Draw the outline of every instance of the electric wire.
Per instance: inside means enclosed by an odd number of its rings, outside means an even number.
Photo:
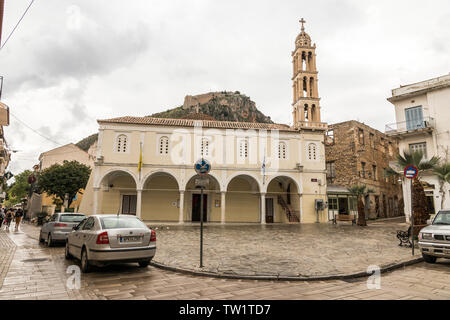
[[[0,51],[4,47],[19,25],[20,23],[21,22],[35,0],[31,0],[30,4],[28,6],[19,20],[4,42],[2,46],[1,44]]]

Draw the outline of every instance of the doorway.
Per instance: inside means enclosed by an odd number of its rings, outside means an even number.
[[[136,195],[123,195],[122,198],[122,208],[121,213],[123,214],[136,215],[136,211],[137,197]]]
[[[349,214],[348,201],[348,197],[341,197],[343,198],[338,198],[338,209],[339,207],[338,213],[341,214]]]
[[[274,221],[274,205],[273,198],[267,198],[265,199],[266,215],[266,223],[273,223]]]
[[[200,222],[201,198],[201,194],[193,194],[192,197],[192,221],[195,222]],[[206,222],[207,220],[207,194],[203,194],[203,221]]]

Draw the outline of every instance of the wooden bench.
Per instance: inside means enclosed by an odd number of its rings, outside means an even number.
[[[356,215],[346,214],[339,214],[334,216],[334,224],[337,224],[337,221],[351,221],[352,223],[353,224],[351,225],[356,224]]]

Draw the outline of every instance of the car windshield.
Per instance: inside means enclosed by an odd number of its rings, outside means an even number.
[[[450,211],[440,211],[436,216],[433,222],[433,225],[450,225]]]
[[[122,216],[118,215],[120,216],[108,217],[103,217],[99,220],[101,220],[101,224],[103,229],[110,229],[131,228],[147,228],[145,224],[141,221],[138,219],[134,217],[128,217]]]
[[[64,214],[66,215],[61,215],[60,220],[60,222],[66,222],[70,223],[71,222],[78,223],[82,221],[85,217],[84,215],[76,214]]]

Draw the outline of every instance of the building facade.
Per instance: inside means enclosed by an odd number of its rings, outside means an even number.
[[[77,161],[90,167],[93,168],[94,162],[87,152],[81,149],[74,144],[71,143],[42,153],[39,155],[39,164],[37,170],[37,172],[41,171],[55,164],[62,164],[66,161]],[[39,212],[45,212],[52,214],[55,212],[56,206],[54,202],[54,197],[50,196],[45,193],[40,194],[33,194],[28,208],[30,211],[32,216]],[[74,211],[78,211],[84,192],[82,189],[72,202],[70,206]]]
[[[417,83],[406,85],[392,90],[392,97],[387,99],[395,106],[396,123],[386,125],[386,134],[399,140],[399,148],[401,155],[405,151],[422,151],[427,159],[437,156],[446,162],[450,161],[450,82],[450,74]],[[441,210],[441,196],[438,178],[430,172],[425,172],[422,179],[429,206],[435,212]],[[405,213],[409,220],[410,212],[410,184],[403,180],[403,190],[405,202]],[[450,185],[446,182],[444,186],[445,199],[443,208],[450,209]]]
[[[205,221],[222,223],[235,222],[268,223],[327,221],[327,210],[315,212],[314,205],[316,199],[326,200],[325,152],[323,141],[327,125],[320,122],[320,112],[315,64],[315,45],[311,46],[311,39],[305,32],[302,23],[302,30],[296,40],[295,50],[292,54],[294,67],[293,84],[294,91],[293,114],[293,125],[186,119],[171,119],[144,117],[123,117],[99,121],[99,135],[95,165],[87,186],[80,211],[87,213],[114,213],[135,214],[145,221],[169,221],[182,223],[199,221],[202,213]],[[204,212],[200,212],[200,190],[196,188],[196,181],[199,177],[194,170],[194,162],[202,157],[211,163],[212,169],[209,175],[209,184],[205,191]]]
[[[326,135],[325,147],[326,157],[329,217],[331,221],[335,214],[355,214],[357,210],[357,200],[349,194],[347,188],[356,185],[365,185],[375,192],[365,198],[366,208],[366,218],[372,219],[392,217],[403,215],[403,207],[401,187],[397,180],[393,177],[385,177],[385,170],[389,167],[389,163],[394,160],[398,150],[396,139],[392,138],[377,130],[357,121],[353,120],[330,125]]]
[[[0,102],[0,178],[2,183],[0,183],[0,201],[4,200],[6,196],[6,192],[3,189],[3,184],[5,184],[8,179],[6,175],[6,170],[11,159],[11,154],[9,149],[5,138],[4,127],[9,125],[9,107],[6,105]],[[1,92],[0,93],[1,98]],[[0,90],[1,91],[1,87]]]

